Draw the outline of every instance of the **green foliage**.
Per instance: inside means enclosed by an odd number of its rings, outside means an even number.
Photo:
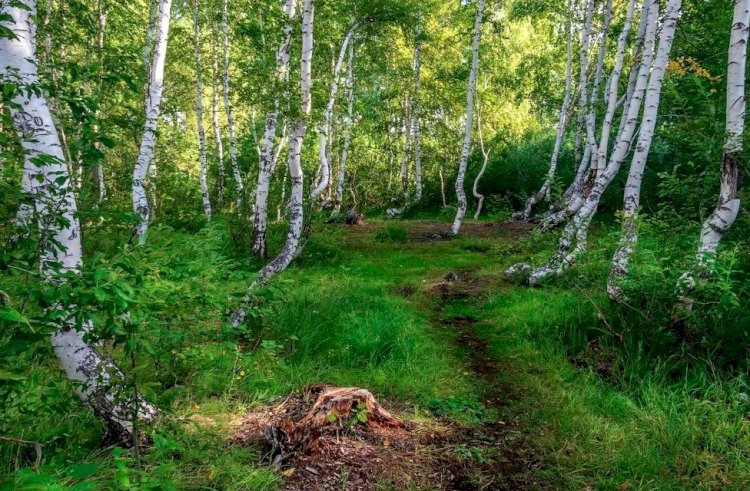
[[[388,223],[384,229],[375,233],[375,240],[379,242],[391,242],[404,243],[407,239],[407,233],[406,228],[402,225],[392,223]]]

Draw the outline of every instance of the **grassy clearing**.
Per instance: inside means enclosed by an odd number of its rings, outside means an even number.
[[[45,442],[43,465],[39,476],[29,470],[30,449],[5,443],[0,448],[0,472],[8,477],[2,489],[125,489],[127,484],[136,489],[277,489],[283,480],[279,472],[261,462],[259,449],[227,446],[226,439],[233,422],[250,406],[272,402],[307,384],[320,382],[367,387],[385,404],[412,418],[427,421],[436,415],[466,425],[497,418],[517,421],[523,438],[547,463],[538,473],[550,486],[563,489],[746,489],[750,484],[750,431],[745,417],[750,407],[745,386],[740,380],[722,381],[703,368],[678,380],[664,377],[659,366],[642,367],[653,360],[619,356],[608,343],[592,344],[590,340],[608,335],[598,313],[606,303],[597,287],[581,284],[575,271],[565,280],[541,289],[518,288],[501,278],[503,268],[518,259],[538,260],[548,255],[554,238],[539,235],[517,238],[503,232],[484,237],[461,237],[452,241],[418,242],[402,240],[408,226],[376,224],[365,229],[319,226],[300,259],[268,288],[257,321],[247,328],[232,330],[225,321],[232,298],[242,294],[258,264],[241,258],[222,239],[226,227],[218,221],[194,235],[165,229],[153,232],[138,264],[148,265],[139,297],[149,306],[155,327],[154,342],[165,355],[156,360],[144,355],[147,381],[160,384],[159,402],[166,416],[154,436],[154,445],[137,457],[131,452],[98,449],[100,430],[94,417],[79,406],[48,351],[34,353],[28,362],[27,398],[36,402],[27,413],[4,414],[3,420],[15,422],[12,436]],[[454,330],[436,327],[428,286],[449,272],[469,270],[483,285],[471,296],[448,300],[440,315],[472,317],[476,334],[488,342],[491,354],[503,363],[498,382],[508,394],[500,411],[483,410],[482,382],[467,367],[471,352],[458,348]],[[580,268],[601,278],[601,259],[594,253]],[[23,287],[7,278],[0,287],[12,294]],[[455,449],[473,459],[471,449]]]

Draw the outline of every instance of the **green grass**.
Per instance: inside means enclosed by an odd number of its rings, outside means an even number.
[[[512,285],[501,278],[503,269],[517,260],[539,261],[549,254],[555,238],[537,234],[517,240],[502,233],[486,238],[466,237],[436,242],[405,242],[407,223],[382,225],[387,235],[319,224],[300,258],[270,285],[258,320],[246,329],[234,330],[225,322],[234,298],[243,294],[260,262],[244,258],[226,239],[226,227],[219,219],[193,235],[164,228],[151,232],[148,248],[137,253],[144,281],[139,297],[147,305],[158,334],[153,335],[160,356],[143,356],[149,381],[160,383],[159,404],[165,414],[155,433],[155,444],[140,455],[140,471],[132,452],[115,453],[97,447],[101,430],[93,415],[80,406],[47,349],[20,360],[28,365],[24,394],[31,411],[0,414],[2,434],[45,442],[41,474],[30,472],[31,449],[4,442],[0,444],[0,474],[8,479],[1,489],[58,489],[73,485],[83,489],[116,489],[126,478],[140,489],[277,489],[281,481],[279,472],[262,463],[259,449],[230,446],[225,442],[232,422],[252,405],[270,402],[308,384],[321,382],[367,387],[384,403],[422,418],[442,416],[467,425],[494,414],[483,412],[480,381],[466,369],[466,354],[457,348],[455,331],[436,328],[431,319],[434,300],[424,290],[448,272],[471,269],[486,285],[479,294],[448,302],[441,315],[469,315],[476,319],[475,331],[488,342],[492,355],[502,362],[501,383],[509,392],[501,417],[518,419],[547,465],[539,474],[560,489],[746,489],[750,484],[750,431],[746,418],[750,405],[742,379],[723,379],[702,368],[681,378],[665,377],[656,358],[638,358],[634,349],[614,358],[613,378],[606,380],[569,362],[572,356],[585,356],[591,338],[608,336],[598,313],[604,302],[602,292],[591,284],[603,277],[603,254],[592,254],[563,280],[538,290]],[[16,296],[23,289],[18,277],[1,277],[0,288]],[[110,239],[93,233],[88,236],[90,250]]]

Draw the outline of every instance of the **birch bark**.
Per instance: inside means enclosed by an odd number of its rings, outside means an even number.
[[[329,99],[324,114],[324,120],[322,125],[319,129],[319,145],[322,147],[319,152],[319,159],[321,172],[321,176],[317,184],[311,192],[309,198],[312,204],[330,184],[330,167],[328,147],[328,139],[330,138],[331,122],[334,107],[339,88],[339,82],[340,74],[349,43],[352,42],[352,38],[359,26],[359,23],[355,23],[346,33],[341,45],[335,67],[329,93]]]
[[[480,149],[483,156],[483,164],[474,181],[472,191],[474,196],[477,200],[477,208],[474,216],[474,220],[477,220],[482,210],[485,197],[484,195],[478,192],[478,185],[488,165],[489,157],[489,151],[485,149],[481,118],[481,111],[478,107],[477,116],[477,128],[480,145]]]
[[[108,14],[104,0],[99,0],[97,17],[98,21],[97,44],[99,67],[97,94],[101,97],[102,82],[104,67],[104,47],[106,23]],[[102,163],[101,161],[97,161],[92,168],[92,176],[97,192],[97,197],[96,199],[97,205],[102,203],[106,197],[107,192]],[[94,146],[101,152],[103,148],[100,142],[96,142]],[[97,108],[95,119],[98,121],[100,117],[100,113]],[[98,133],[98,123],[94,128],[94,132]]]
[[[558,253],[546,263],[531,272],[528,279],[530,284],[537,284],[551,275],[560,275],[572,265],[580,254],[586,250],[588,226],[597,209],[602,195],[617,173],[622,162],[629,152],[647,84],[654,89],[660,84],[658,76],[650,79],[659,11],[659,0],[644,0],[644,7],[648,8],[649,16],[644,53],[638,71],[638,76],[626,122],[605,170],[598,175],[580,210],[575,214],[564,230],[558,246]],[[654,70],[658,72],[666,69],[680,7],[680,0],[669,0],[660,37]]]
[[[339,166],[334,206],[331,216],[335,217],[340,211],[343,199],[343,194],[349,146],[351,141],[351,127],[353,123],[354,109],[354,73],[353,69],[354,57],[354,46],[352,42],[349,47],[347,86],[348,91],[347,102],[347,118],[345,122],[345,132],[344,141]]]
[[[554,146],[549,169],[545,181],[540,189],[534,194],[527,199],[523,215],[523,220],[528,220],[535,205],[539,203],[542,199],[549,198],[551,185],[555,175],[558,163],[559,154],[569,118],[569,109],[571,96],[572,74],[572,41],[574,34],[572,19],[573,0],[568,0],[567,11],[567,31],[568,35],[566,49],[567,56],[566,61],[566,78],[564,96],[557,128],[556,139]]]
[[[271,180],[276,161],[274,157],[274,145],[276,136],[279,113],[279,101],[277,97],[274,101],[274,109],[267,114],[265,120],[265,128],[260,155],[260,165],[255,196],[255,207],[252,246],[253,253],[261,257],[266,257],[266,236],[268,216],[268,197]],[[289,82],[289,59],[293,27],[292,22],[296,14],[296,0],[287,0],[283,8],[286,18],[286,22],[283,31],[283,38],[276,55],[276,80],[281,86]],[[284,100],[288,100],[288,89],[284,88]]]
[[[36,28],[33,20],[36,15],[36,0],[28,0],[23,7],[5,5],[2,10],[11,19],[7,24],[16,35],[15,39],[0,39],[0,64],[3,68],[2,79],[17,82],[24,90],[19,91],[10,110],[24,153],[25,167],[31,174],[29,184],[41,234],[40,271],[49,282],[63,282],[62,274],[80,272],[82,260],[81,232],[74,195],[60,140],[45,96],[39,89],[36,49]],[[61,311],[60,326],[51,336],[52,346],[62,368],[80,396],[106,424],[113,437],[126,442],[132,441],[134,429],[132,415],[144,422],[152,421],[156,416],[156,409],[142,399],[121,399],[116,392],[123,382],[123,375],[111,360],[103,357],[83,339],[85,332],[77,330],[74,318],[75,305],[59,305],[54,308]]]
[[[421,68],[422,26],[420,22],[417,27],[414,54],[414,91],[412,97],[411,118],[412,116],[412,131],[413,147],[415,163],[415,183],[416,185],[414,203],[420,202],[423,193],[422,174],[420,131],[420,98]]]
[[[196,71],[196,121],[199,146],[200,183],[204,216],[210,220],[212,215],[208,184],[207,179],[207,159],[205,129],[203,123],[203,93],[202,70],[200,33],[200,23],[199,0],[193,0],[194,39],[194,47]]]
[[[223,88],[224,104],[227,120],[227,128],[229,136],[229,149],[232,171],[236,186],[236,197],[235,202],[238,214],[242,215],[244,189],[244,185],[238,162],[238,154],[234,121],[231,105],[230,98],[229,67],[229,46],[228,23],[228,0],[222,0],[222,14],[221,25],[223,56]]]
[[[611,299],[616,300],[622,299],[622,289],[620,285],[621,280],[627,275],[630,257],[637,241],[637,231],[636,226],[642,180],[655,130],[662,86],[679,11],[681,7],[680,2],[669,2],[663,23],[659,48],[647,91],[644,107],[644,113],[624,192],[622,225],[621,236],[618,247],[614,254],[607,287],[608,293]]]
[[[211,45],[212,67],[212,127],[216,148],[218,165],[217,200],[219,208],[223,207],[224,192],[225,186],[225,172],[223,144],[219,122],[219,100],[218,77],[218,59],[216,51],[216,32],[212,26],[212,41]]]
[[[291,184],[290,203],[290,225],[285,244],[276,258],[259,271],[259,278],[254,282],[253,286],[263,283],[285,269],[298,254],[304,225],[303,191],[304,187],[304,176],[301,164],[301,153],[303,142],[307,127],[307,122],[311,109],[312,64],[313,44],[314,10],[314,0],[304,0],[302,14],[302,27],[301,80],[301,115],[294,123],[292,136],[289,143],[289,154],[288,159]]]
[[[729,47],[727,68],[726,137],[720,172],[720,193],[716,208],[702,226],[699,245],[696,254],[696,262],[697,272],[701,281],[708,279],[713,273],[717,249],[723,236],[733,225],[738,215],[740,207],[740,187],[743,159],[743,139],[746,107],[745,90],[746,56],[750,25],[750,0],[735,0]],[[678,286],[679,304],[682,311],[689,311],[692,307],[691,291],[697,286],[694,277],[695,271],[689,271],[682,275]]]
[[[472,54],[472,63],[468,83],[467,100],[465,122],[465,134],[462,151],[459,163],[458,173],[455,186],[458,204],[457,211],[451,228],[449,234],[454,236],[458,234],[467,208],[467,202],[464,184],[468,158],[471,145],[471,137],[473,122],[473,113],[474,97],[476,89],[476,81],[478,70],[482,23],[483,15],[485,4],[485,0],[478,0],[476,17],[475,21]]]
[[[146,121],[138,155],[133,173],[132,192],[133,209],[135,214],[139,216],[141,221],[136,225],[133,234],[140,244],[145,244],[147,235],[150,213],[149,201],[144,186],[144,182],[148,174],[149,168],[154,159],[157,126],[164,83],[164,67],[166,56],[171,10],[171,0],[160,0],[154,52],[153,58],[151,63],[150,76],[145,104]]]

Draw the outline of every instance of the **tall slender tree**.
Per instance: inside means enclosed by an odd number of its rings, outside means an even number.
[[[279,101],[278,96],[273,103],[273,109],[266,114],[264,132],[260,158],[260,164],[255,199],[254,227],[253,231],[252,248],[254,254],[265,257],[266,251],[266,236],[268,216],[268,198],[271,179],[275,165],[274,152],[274,147],[279,116]],[[285,16],[285,22],[282,41],[277,51],[276,58],[276,81],[285,87],[289,80],[289,59],[293,27],[292,23],[296,13],[297,0],[287,0],[283,8]],[[283,99],[288,101],[289,95],[288,90],[284,88]]]
[[[458,173],[455,186],[458,204],[457,211],[449,235],[458,235],[467,207],[467,200],[464,185],[469,153],[470,152],[473,121],[474,98],[476,89],[476,81],[479,65],[479,53],[480,47],[483,15],[485,6],[485,0],[478,0],[477,5],[473,39],[471,68],[468,81],[467,100],[466,106],[464,138],[462,150],[459,162]]]
[[[345,121],[344,140],[339,165],[334,206],[331,217],[335,217],[340,211],[343,199],[343,193],[346,174],[346,168],[348,157],[348,153],[351,142],[351,129],[353,124],[354,112],[354,44],[350,43],[349,48],[348,65],[347,70],[348,74],[346,84],[348,92],[347,99],[347,116]]]
[[[522,217],[525,221],[529,219],[534,206],[544,199],[549,199],[550,192],[552,183],[556,173],[560,151],[567,126],[570,116],[570,107],[572,80],[572,60],[573,56],[572,43],[575,31],[572,20],[573,12],[573,0],[568,0],[566,16],[566,26],[567,36],[566,51],[567,55],[566,62],[566,80],[563,100],[557,127],[556,138],[551,158],[550,166],[544,182],[541,188],[527,199]]]
[[[244,183],[239,166],[238,157],[237,141],[235,129],[235,124],[231,104],[229,72],[230,61],[229,40],[228,0],[222,0],[221,32],[222,36],[223,60],[223,87],[224,105],[227,121],[227,127],[229,138],[229,149],[232,172],[234,177],[236,188],[236,195],[235,202],[238,214],[242,213],[244,193]]]
[[[4,5],[1,12],[9,18],[7,24],[14,34],[14,39],[0,38],[0,63],[3,82],[14,82],[19,88],[9,108],[24,155],[24,168],[33,200],[40,233],[40,270],[46,280],[58,285],[64,282],[67,274],[80,272],[82,265],[81,230],[75,196],[58,133],[45,95],[39,88],[38,63],[35,32],[36,0],[28,0],[23,4]],[[69,380],[74,383],[77,394],[106,424],[112,437],[124,442],[132,443],[135,420],[152,421],[157,413],[156,409],[141,398],[123,397],[116,392],[123,386],[124,376],[113,362],[99,353],[85,338],[92,325],[86,322],[81,330],[77,327],[76,316],[77,305],[53,305],[56,329],[51,336],[53,350]]]
[[[210,220],[212,214],[207,177],[207,156],[205,130],[203,123],[203,93],[202,70],[200,23],[199,0],[193,0],[194,40],[194,45],[196,72],[196,122],[199,145],[200,182],[202,198],[203,212],[205,217]]]
[[[144,182],[148,174],[149,168],[154,160],[158,122],[164,85],[164,67],[166,58],[171,12],[171,0],[159,0],[159,10],[156,28],[155,46],[150,68],[150,75],[146,97],[145,108],[146,120],[140,147],[133,174],[132,191],[133,212],[140,217],[140,222],[136,225],[133,234],[140,244],[144,244],[146,241],[150,215],[149,201],[144,186]]]
[[[743,143],[746,106],[745,83],[748,35],[750,31],[750,0],[734,0],[734,6],[727,65],[726,134],[720,172],[720,190],[718,202],[713,212],[703,223],[696,255],[696,265],[694,270],[683,273],[678,286],[679,300],[677,316],[681,316],[692,308],[692,301],[691,293],[697,286],[695,278],[696,270],[700,280],[705,281],[713,274],[717,249],[725,233],[732,227],[739,213],[741,201],[740,192],[743,158]]]

